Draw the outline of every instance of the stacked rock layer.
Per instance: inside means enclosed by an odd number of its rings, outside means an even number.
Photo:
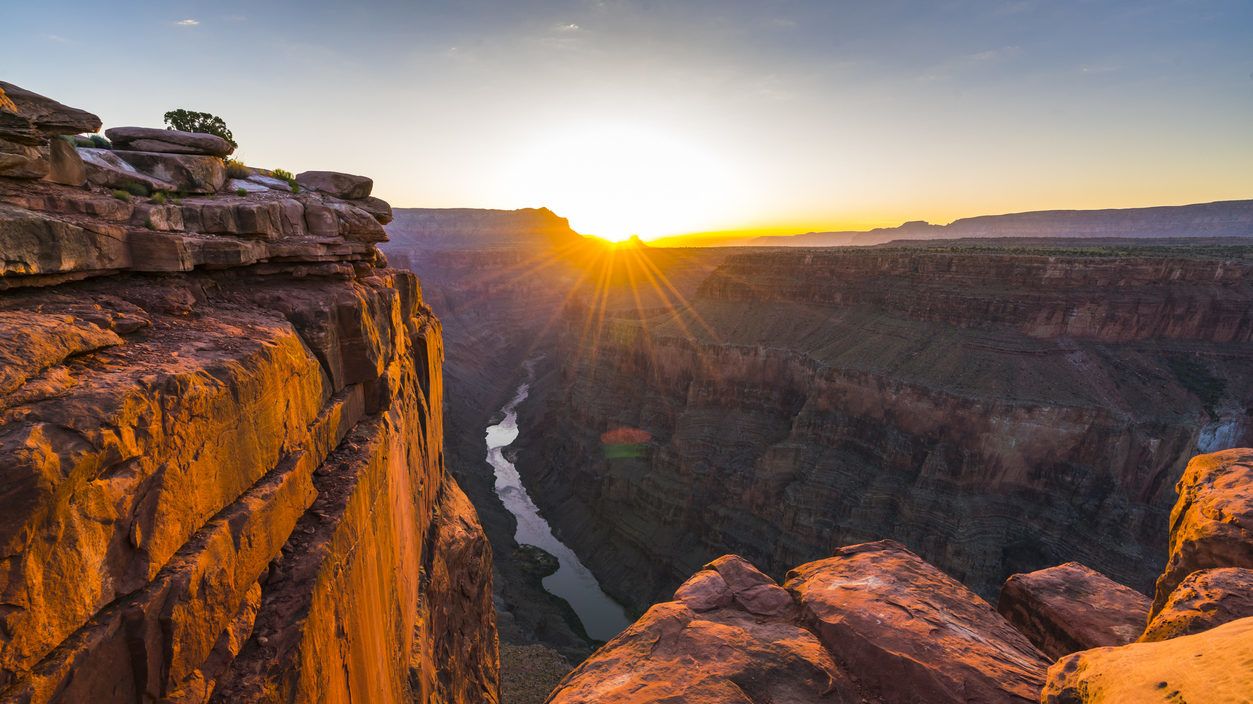
[[[28,167],[0,173],[0,516],[0,702],[250,701],[495,702],[499,687],[489,548],[474,511],[443,466],[442,332],[410,272],[389,269],[374,243],[382,239],[387,204],[369,197],[369,179],[341,175],[359,185],[349,195],[250,169],[254,190],[227,189],[226,148],[204,135],[132,128],[111,132],[116,149],[76,148],[59,135],[97,130],[99,119],[3,83],[0,139],[25,138],[27,166],[66,147],[84,174],[70,185]]]

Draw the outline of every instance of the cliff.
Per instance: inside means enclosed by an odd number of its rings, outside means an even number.
[[[2,83],[13,104],[0,109],[0,148],[20,157],[0,166],[0,476],[0,595],[0,700],[25,702],[262,701],[496,702],[497,650],[491,595],[491,553],[475,513],[445,469],[441,328],[410,272],[389,269],[376,247],[390,208],[370,196],[369,178],[309,171],[290,182],[258,169],[229,173],[220,156],[230,148],[203,135],[136,128],[109,132],[116,149],[76,148],[60,136],[97,130],[98,118]]]
[[[1191,454],[1251,441],[1250,311],[1248,250],[1146,251],[1137,255],[999,250],[958,252],[920,248],[889,251],[758,252],[733,255],[707,278],[690,305],[646,319],[606,318],[596,347],[585,332],[591,312],[572,309],[542,401],[523,409],[525,424],[563,429],[525,446],[518,465],[543,510],[614,596],[642,610],[716,555],[736,551],[774,577],[846,543],[893,538],[985,597],[993,597],[1006,576],[1069,561],[1080,561],[1140,591],[1149,589],[1166,556],[1156,531],[1169,515],[1172,485]],[[631,453],[616,452],[601,436],[621,426],[641,430],[648,439]]]
[[[757,246],[782,246],[817,247],[879,244],[896,240],[923,240],[976,238],[1253,238],[1253,199],[1173,206],[1090,210],[1052,210],[962,218],[943,226],[920,221],[907,222],[897,227],[878,228],[867,231],[813,232],[788,236],[768,236],[755,238],[748,243]]]
[[[897,543],[881,541],[838,548],[832,555],[792,569],[782,587],[739,556],[726,555],[706,565],[678,588],[670,601],[652,606],[637,622],[575,669],[551,694],[549,704],[682,702],[904,704],[912,702],[1086,704],[1125,702],[1192,702],[1198,704],[1243,701],[1253,678],[1246,664],[1253,655],[1253,611],[1247,599],[1248,583],[1211,581],[1209,619],[1162,639],[1152,619],[1145,629],[1146,598],[1082,565],[1072,563],[1011,579],[1015,603],[1005,619],[977,596]],[[1216,571],[1245,572],[1253,559],[1250,533],[1253,450],[1241,449],[1195,457],[1180,482],[1169,537],[1171,560],[1158,585],[1170,585],[1184,563],[1193,568],[1188,580]],[[1165,590],[1186,593],[1171,602],[1192,598],[1189,586]]]

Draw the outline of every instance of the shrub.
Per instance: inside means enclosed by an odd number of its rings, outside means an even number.
[[[166,203],[167,197],[165,193],[160,191],[153,194],[150,200],[151,203],[159,205],[163,205]]]
[[[240,187],[242,188],[237,188],[235,192],[237,196],[246,196],[248,193],[247,189]]]
[[[145,224],[146,228],[151,230],[155,230],[156,228],[151,218],[150,217],[145,219]]]
[[[110,149],[112,148],[112,144],[107,138],[102,135],[96,134],[91,134],[86,137],[94,146],[95,148]]]
[[[119,189],[112,190],[112,196],[117,199],[121,201],[129,201],[131,196],[127,191]]]
[[[226,168],[228,177],[236,179],[246,179],[251,175],[251,171],[242,161],[234,159],[226,159]]]
[[[291,188],[293,193],[299,193],[299,186],[294,175],[291,172],[284,169],[275,169],[270,173],[273,177],[287,182]]]
[[[164,113],[164,120],[168,127],[175,130],[211,134],[218,136],[224,139],[234,147],[238,147],[231,132],[222,118],[208,113],[191,111],[184,109],[177,109]]]
[[[148,186],[142,183],[136,182],[128,182],[123,187],[129,194],[135,196],[146,197],[150,195],[150,190]]]

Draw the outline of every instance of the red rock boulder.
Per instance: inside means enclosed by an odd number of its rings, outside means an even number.
[[[1253,615],[1253,570],[1244,568],[1216,568],[1192,573],[1172,591],[1165,604],[1148,625],[1139,640],[1143,642],[1153,642],[1201,632],[1228,622]]]
[[[1253,568],[1253,449],[1242,448],[1196,456],[1191,460],[1176,487],[1178,498],[1171,514],[1168,561],[1156,584],[1156,591],[1150,614],[1153,618],[1162,610],[1174,589],[1189,575],[1199,570],[1218,567],[1238,567]]]
[[[855,685],[841,672],[814,634],[794,623],[792,599],[774,581],[737,556],[725,556],[708,565],[677,590],[674,601],[655,605],[628,629],[600,649],[565,678],[549,697],[550,704],[641,704],[653,702],[682,702],[686,704],[746,704],[762,702],[787,702],[795,704],[863,701]]]
[[[977,595],[897,543],[887,540],[840,548],[832,558],[812,562],[792,570],[785,585],[799,603],[803,621],[846,672],[852,673],[872,701],[890,703],[972,703],[1035,702],[1049,664],[1045,656]]]
[[[1002,615],[1049,657],[1055,659],[1073,652],[1104,646],[1124,645],[1135,640],[1142,630],[1150,604],[1149,598],[1079,563],[1071,562],[1065,564],[1029,573],[1012,575],[1006,582],[1000,593],[997,608]]]

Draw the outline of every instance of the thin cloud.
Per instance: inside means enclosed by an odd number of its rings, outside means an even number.
[[[174,24],[181,27],[195,27],[199,25],[200,21],[191,17],[186,19],[178,20]]]
[[[45,34],[44,37],[47,41],[60,44],[75,44],[78,43],[61,35],[53,34]]]

